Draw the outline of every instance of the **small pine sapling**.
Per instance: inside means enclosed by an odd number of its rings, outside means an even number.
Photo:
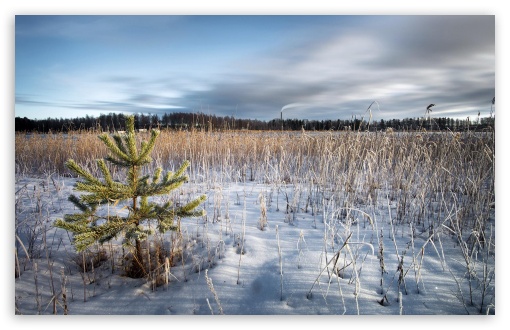
[[[184,173],[190,163],[186,160],[175,173],[170,171],[162,175],[162,168],[157,168],[153,175],[142,175],[142,168],[153,161],[150,156],[160,131],[152,129],[149,141],[142,141],[141,145],[137,145],[134,124],[134,116],[128,116],[126,120],[126,134],[114,134],[113,139],[106,133],[101,134],[99,138],[109,150],[110,154],[103,159],[97,160],[97,164],[103,176],[103,180],[98,179],[71,159],[65,163],[66,167],[83,179],[75,184],[74,190],[82,193],[79,197],[75,195],[70,195],[69,200],[79,209],[79,213],[65,215],[63,219],[57,219],[54,226],[74,233],[73,242],[78,253],[83,251],[97,242],[101,244],[109,241],[122,234],[124,238],[124,245],[135,248],[130,275],[134,277],[142,277],[147,274],[141,242],[153,234],[152,223],[162,233],[171,230],[178,230],[173,220],[184,217],[196,217],[204,215],[204,211],[195,209],[206,200],[205,194],[182,206],[176,205],[169,201],[161,205],[149,200],[149,197],[165,195],[181,186],[188,178]],[[118,167],[126,169],[126,177],[124,182],[114,181],[106,162]],[[117,206],[120,202],[129,211],[127,215],[112,215],[108,212],[101,212],[101,208],[111,205]]]

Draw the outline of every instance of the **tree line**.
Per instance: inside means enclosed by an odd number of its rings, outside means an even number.
[[[316,131],[332,130],[336,131],[355,130],[370,130],[370,131],[391,129],[397,131],[413,131],[422,129],[433,130],[449,130],[454,131],[477,130],[484,130],[494,126],[494,117],[456,119],[443,117],[437,118],[409,118],[372,121],[370,122],[363,118],[354,117],[350,119],[322,120],[290,119],[274,119],[267,121],[236,118],[232,116],[219,116],[200,113],[193,113],[176,112],[172,113],[166,113],[161,116],[154,114],[135,114],[135,129],[176,129],[187,130],[192,129],[219,130],[288,130],[295,131],[299,130]],[[15,117],[15,132],[37,132],[41,133],[56,132],[67,132],[84,130],[89,131],[111,132],[125,130],[128,115],[113,113],[102,114],[97,117],[89,116],[68,119],[60,118],[34,119]]]

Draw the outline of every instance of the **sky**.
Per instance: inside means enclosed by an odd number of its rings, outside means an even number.
[[[374,118],[412,118],[424,116],[428,105],[433,103],[432,116],[463,118],[490,115],[492,100],[495,95],[495,15],[450,16],[446,15],[170,15],[159,16],[123,15],[15,15],[15,114],[20,117],[37,118],[57,117],[70,118],[114,112],[162,114],[166,112],[199,112],[221,116],[267,120],[281,117],[307,119],[348,119],[354,116],[368,115],[367,108],[376,101],[371,109]]]

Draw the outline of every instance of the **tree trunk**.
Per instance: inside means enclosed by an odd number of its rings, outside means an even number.
[[[145,277],[146,273],[144,265],[144,259],[140,240],[136,240],[135,243],[135,254],[133,257],[132,264],[130,272],[130,276],[136,278],[140,278]]]
[[[146,272],[144,266],[144,261],[142,249],[140,240],[136,239],[135,242],[135,254],[132,261],[131,274],[131,276],[137,278],[141,278],[145,276]],[[133,212],[136,212],[137,208],[137,198],[135,195],[132,200]],[[140,223],[136,223],[137,227]]]

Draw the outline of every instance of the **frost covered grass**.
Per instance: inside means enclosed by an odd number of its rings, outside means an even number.
[[[183,204],[200,194],[207,193],[206,216],[196,219],[182,219],[178,231],[154,236],[142,245],[151,265],[150,274],[141,280],[125,276],[129,251],[118,240],[77,254],[71,244],[71,234],[52,226],[55,219],[76,211],[67,199],[77,178],[70,177],[62,163],[70,158],[94,171],[95,159],[103,157],[106,151],[94,133],[39,135],[16,135],[15,276],[15,311],[19,314],[406,314],[495,314],[495,143],[493,133],[361,132],[255,132],[163,131],[153,153],[154,165],[147,172],[158,166],[172,171],[185,160],[192,162],[188,172],[190,181],[172,195],[157,197]],[[108,205],[108,213],[125,212],[120,205]]]

